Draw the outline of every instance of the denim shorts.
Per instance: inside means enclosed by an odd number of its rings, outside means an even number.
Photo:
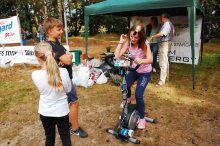
[[[65,95],[69,96],[68,97],[68,104],[72,103],[70,102],[75,103],[77,100],[78,102],[78,96],[77,98],[76,90],[73,84],[72,79],[70,79],[71,81],[71,91]]]

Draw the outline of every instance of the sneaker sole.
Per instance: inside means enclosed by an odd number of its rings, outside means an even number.
[[[86,136],[81,136],[75,133],[73,133],[71,132],[72,135],[75,135],[81,138],[85,138],[89,136],[88,135]]]
[[[88,137],[88,133],[86,136],[79,136],[81,135],[74,133],[70,128],[70,133],[73,135],[75,135],[81,138],[85,138]]]
[[[138,129],[145,129],[145,127],[141,126],[137,126]]]

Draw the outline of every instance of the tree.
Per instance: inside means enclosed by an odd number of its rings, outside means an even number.
[[[220,21],[219,19],[220,15],[219,16],[218,13],[219,13],[220,14],[220,9],[219,4],[220,4],[220,0],[199,0],[200,4],[205,8],[205,22],[211,22],[212,24],[212,26],[214,30],[216,33],[217,36],[218,34],[220,37],[220,33],[219,35],[218,32],[220,31]],[[212,13],[214,12],[216,12],[214,11],[219,12],[217,13],[215,14]]]

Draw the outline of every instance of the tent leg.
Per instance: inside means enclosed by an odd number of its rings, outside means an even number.
[[[193,73],[192,72],[193,80],[193,89],[195,89],[195,85],[194,87],[195,83],[195,18],[196,14],[195,7],[193,6],[189,7],[187,7],[188,15],[188,19],[190,30],[191,47],[192,57],[192,71]]]

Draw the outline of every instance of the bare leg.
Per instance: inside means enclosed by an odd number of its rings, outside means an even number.
[[[72,129],[74,130],[78,128],[79,127],[78,118],[78,111],[79,101],[74,102],[76,103],[70,103],[70,110],[69,117],[72,125]]]

